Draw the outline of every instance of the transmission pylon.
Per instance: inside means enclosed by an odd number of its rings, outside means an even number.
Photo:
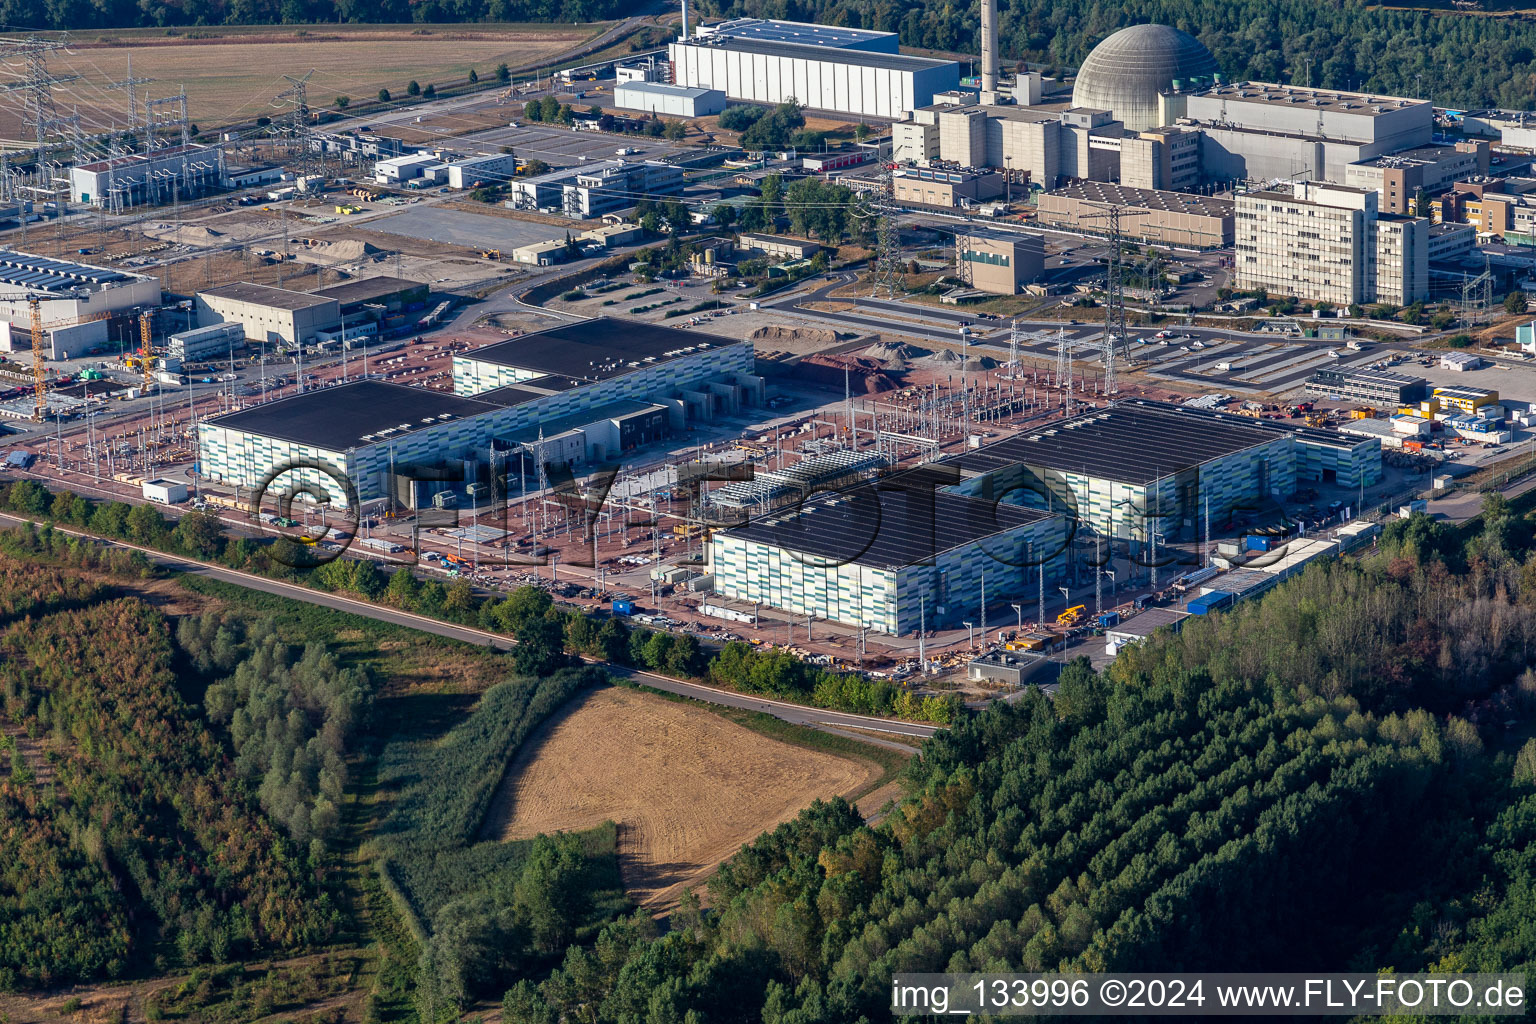
[[[1106,286],[1106,311],[1104,341],[1104,392],[1107,398],[1117,393],[1115,362],[1116,348],[1128,349],[1126,319],[1124,306],[1122,244],[1120,229],[1121,208],[1117,205],[1111,205],[1106,213],[1109,223],[1110,245]]]
[[[1019,347],[1020,339],[1020,333],[1017,318],[1011,320],[1009,341],[1010,345],[1009,376],[1013,379],[1017,379],[1020,372]]]
[[[45,137],[56,129],[62,137],[67,140],[71,148],[72,163],[76,166],[86,163],[85,145],[86,139],[81,127],[81,119],[77,112],[67,116],[50,117],[42,123],[43,133]]]
[[[883,289],[887,298],[894,299],[901,289],[900,282],[902,270],[899,232],[895,223],[895,214],[893,164],[882,163],[878,196],[872,210],[877,215],[876,236],[876,250],[872,278],[872,296],[878,296]]]
[[[137,148],[137,133],[140,129],[137,96],[135,86],[152,82],[150,78],[135,78],[132,71],[131,51],[127,57],[127,71],[123,80],[106,84],[108,88],[124,90],[127,95],[129,112],[127,134],[131,141],[130,152]]]
[[[48,54],[68,47],[67,36],[45,39],[32,34],[22,39],[13,38],[0,41],[0,64],[19,69],[17,79],[5,87],[9,91],[18,91],[24,94],[23,124],[33,129],[35,144],[35,170],[42,175],[49,123],[57,116],[52,87],[81,77],[77,75],[58,75],[50,73],[47,67]]]
[[[312,69],[301,77],[283,76],[291,87],[275,96],[274,103],[287,99],[292,101],[289,131],[291,142],[298,147],[297,162],[297,172],[300,177],[308,176],[313,170],[313,158],[307,99],[307,81],[316,72]]]
[[[1056,381],[1057,388],[1062,388],[1065,379],[1064,395],[1065,415],[1069,418],[1073,412],[1073,373],[1072,342],[1064,328],[1058,328]]]

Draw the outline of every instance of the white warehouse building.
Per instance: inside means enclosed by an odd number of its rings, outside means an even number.
[[[0,249],[0,351],[14,351],[11,327],[30,332],[31,314],[27,294],[38,296],[41,318],[48,336],[49,359],[82,355],[108,344],[109,318],[156,307],[161,303],[161,285],[158,278],[14,251]]]
[[[722,90],[729,99],[776,105],[794,97],[805,108],[859,116],[905,119],[916,109],[931,104],[935,95],[959,87],[959,65],[955,62],[820,44],[747,38],[717,34],[670,43],[669,52],[676,84],[688,87]]]
[[[464,159],[447,165],[447,184],[452,188],[462,190],[489,184],[497,185],[503,184],[516,174],[517,158],[514,154],[494,154]]]
[[[147,203],[166,203],[178,198],[185,200],[225,186],[225,164],[223,151],[216,147],[190,145],[169,147],[146,154],[129,154],[70,167],[71,201],[99,207],[124,209]]]
[[[615,105],[620,109],[643,111],[659,116],[694,118],[719,114],[726,106],[726,94],[718,89],[692,88],[668,84],[638,81],[621,83],[614,88]]]

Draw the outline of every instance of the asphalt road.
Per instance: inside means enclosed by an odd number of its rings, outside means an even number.
[[[471,627],[461,626],[331,593],[318,592],[305,587],[171,555],[119,541],[106,540],[107,546],[138,551],[155,563],[171,569],[373,619],[472,644],[509,651],[515,644],[511,639]],[[937,726],[825,710],[759,697],[749,696],[587,658],[586,662],[602,666],[612,675],[706,703],[765,713],[790,723],[835,732],[847,729],[858,729],[920,740],[936,734]],[[0,513],[0,521],[20,525],[30,521],[22,517]],[[99,540],[89,533],[57,527],[60,532]]]

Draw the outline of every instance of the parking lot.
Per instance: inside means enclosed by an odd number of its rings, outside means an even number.
[[[518,128],[505,127],[477,133],[454,140],[456,145],[473,146],[487,153],[500,152],[500,147],[509,146],[519,157],[539,159],[554,168],[568,167],[583,162],[616,158],[618,147],[633,148],[640,151],[625,158],[633,160],[660,159],[683,148],[664,140],[635,135],[623,135],[601,132],[575,131],[570,128],[520,124]],[[603,94],[587,100],[606,107],[612,104],[612,95]]]
[[[551,225],[454,210],[419,206],[401,213],[373,221],[367,226],[372,230],[441,243],[481,249],[498,249],[508,253],[518,247],[561,236],[561,229]]]

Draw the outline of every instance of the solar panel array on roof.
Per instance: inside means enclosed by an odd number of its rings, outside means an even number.
[[[109,269],[53,259],[9,250],[0,250],[0,282],[41,291],[59,291],[82,287],[99,286],[128,279],[128,275]]]

